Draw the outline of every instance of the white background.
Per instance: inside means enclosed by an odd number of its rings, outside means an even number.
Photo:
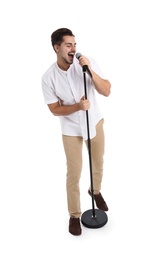
[[[74,1],[50,1],[27,1],[0,1],[0,110],[0,221],[0,260],[18,259],[25,260],[47,260],[67,258],[93,259],[131,260],[166,259],[166,201],[166,164],[166,104],[165,100],[166,78],[166,9],[164,0],[150,1],[146,0],[134,1],[130,0]],[[58,118],[54,117],[45,105],[41,88],[41,78],[46,69],[55,61],[56,57],[51,45],[50,38],[51,33],[60,27],[67,27],[71,29],[76,37],[78,51],[95,59],[112,84],[112,94],[108,97],[99,97],[100,106],[105,119],[106,150],[105,159],[105,169],[102,190],[103,195],[109,205],[108,222],[104,227],[97,229],[90,229],[83,227],[83,234],[79,237],[74,237],[68,233],[68,215],[66,201],[65,179],[66,169],[64,154],[61,139],[61,132]],[[81,182],[82,212],[91,208],[91,200],[87,193],[89,182],[89,168],[87,154],[84,150],[84,164]]]

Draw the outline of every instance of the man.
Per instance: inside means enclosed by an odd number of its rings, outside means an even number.
[[[62,137],[67,164],[67,172],[66,183],[68,210],[70,216],[69,223],[69,232],[74,235],[80,235],[82,232],[80,221],[81,212],[79,183],[82,169],[82,149],[83,141],[87,144],[88,135],[87,137],[86,111],[88,110],[92,157],[93,181],[93,190],[92,192],[90,187],[87,193],[91,196],[93,191],[94,198],[97,207],[102,210],[107,211],[108,207],[100,192],[103,173],[104,140],[103,123],[104,121],[99,109],[96,99],[96,90],[100,95],[109,96],[111,88],[111,84],[102,74],[99,68],[93,59],[80,55],[79,60],[75,57],[76,51],[76,41],[72,31],[66,28],[60,28],[52,33],[51,40],[53,48],[57,56],[57,60],[44,74],[42,78],[42,88],[45,101],[53,115],[58,116],[60,120],[62,132]],[[83,66],[89,69],[86,74],[87,75],[86,80],[87,98],[85,98],[85,93],[83,79]],[[92,77],[88,76],[90,71]]]

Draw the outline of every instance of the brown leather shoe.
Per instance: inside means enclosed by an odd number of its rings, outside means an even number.
[[[108,211],[108,207],[101,194],[100,192],[99,194],[95,195],[97,194],[94,194],[94,199],[96,203],[96,206],[100,209],[104,211]],[[92,195],[92,194],[90,190],[88,190],[88,193],[91,197]]]
[[[70,217],[69,222],[69,232],[73,235],[77,235],[75,236],[80,235],[81,235],[82,232],[80,223],[80,219],[78,218]]]

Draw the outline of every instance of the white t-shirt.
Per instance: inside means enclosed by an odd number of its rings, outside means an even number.
[[[82,67],[79,64],[78,60],[75,57],[73,63],[67,71],[62,70],[58,67],[57,63],[52,64],[48,70],[44,74],[42,78],[42,87],[44,98],[46,104],[51,104],[60,101],[61,105],[71,105],[75,103],[79,103],[81,98],[85,95],[84,79]],[[86,111],[81,110],[66,116],[59,116],[60,121],[61,125],[62,134],[70,136],[82,136],[84,140],[88,140],[87,129],[87,122]],[[102,118],[97,102],[96,97],[96,91],[92,81],[88,74],[85,74],[86,84],[87,98],[90,102],[90,108],[88,111],[88,119],[90,139],[96,135],[96,125]],[[89,57],[90,62],[92,70],[96,72],[99,76],[104,77],[98,66],[93,59]]]

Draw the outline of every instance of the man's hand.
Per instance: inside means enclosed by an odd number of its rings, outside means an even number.
[[[88,66],[89,70],[91,70],[90,63],[89,59],[85,56],[80,56],[79,61],[79,63],[82,67],[86,65]]]
[[[90,107],[90,103],[88,99],[85,99],[85,96],[83,96],[80,101],[79,103],[81,110],[85,111],[89,109]]]

